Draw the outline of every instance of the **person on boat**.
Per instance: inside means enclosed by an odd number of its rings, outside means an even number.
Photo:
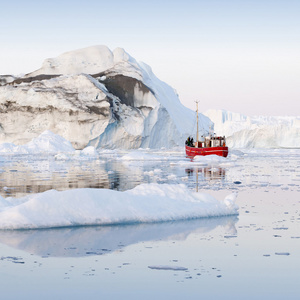
[[[185,143],[187,146],[190,146],[190,137],[188,137]]]
[[[194,141],[192,136],[191,141],[191,147],[195,146],[194,145]]]

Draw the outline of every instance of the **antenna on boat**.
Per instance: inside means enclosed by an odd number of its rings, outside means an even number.
[[[196,103],[196,107],[197,121],[197,131],[196,142],[198,145],[198,137],[199,133],[198,124],[198,105],[199,101],[195,101]]]

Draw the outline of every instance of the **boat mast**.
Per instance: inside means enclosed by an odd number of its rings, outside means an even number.
[[[198,101],[194,101],[196,102],[196,106],[197,120],[197,132],[196,141],[198,144],[198,137],[199,133],[198,126]]]

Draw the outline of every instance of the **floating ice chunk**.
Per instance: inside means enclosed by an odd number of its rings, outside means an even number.
[[[96,157],[98,156],[98,152],[96,151],[95,147],[91,146],[89,146],[85,148],[80,152],[81,157],[82,156],[87,156]]]
[[[148,268],[158,270],[166,270],[181,271],[186,271],[189,269],[185,267],[175,266],[167,266],[159,265],[157,266],[148,266]]]
[[[230,195],[226,197],[224,201],[219,201],[209,194],[191,192],[184,184],[142,184],[131,190],[121,192],[105,189],[76,189],[60,192],[53,190],[42,193],[19,198],[9,198],[9,200],[0,197],[0,229],[18,229],[64,227],[69,226],[145,223],[169,221],[194,219],[196,218],[238,215],[238,206],[234,204],[236,196]]]
[[[75,151],[70,142],[60,136],[55,134],[48,130],[46,130],[27,144],[17,146],[11,143],[5,143],[0,145],[0,153],[19,153],[25,154],[48,153],[71,152]]]
[[[195,156],[193,160],[193,161],[198,162],[219,162],[217,163],[227,162],[227,158],[216,155],[209,155],[205,156]]]
[[[174,174],[171,174],[167,176],[168,180],[176,180],[177,178],[178,177]]]
[[[237,196],[237,192],[235,192],[225,197],[224,202],[229,208],[231,208],[235,206],[236,205],[235,203]]]
[[[66,161],[71,159],[70,156],[69,156],[64,153],[59,153],[55,155],[54,158],[55,160],[59,160]]]

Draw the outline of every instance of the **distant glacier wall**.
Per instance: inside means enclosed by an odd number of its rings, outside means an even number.
[[[234,148],[300,148],[300,117],[285,116],[279,117],[281,116],[272,117],[274,116],[259,116],[251,117],[236,113],[223,110],[207,110],[204,114],[214,122],[214,130],[217,135],[226,135],[228,146]]]

